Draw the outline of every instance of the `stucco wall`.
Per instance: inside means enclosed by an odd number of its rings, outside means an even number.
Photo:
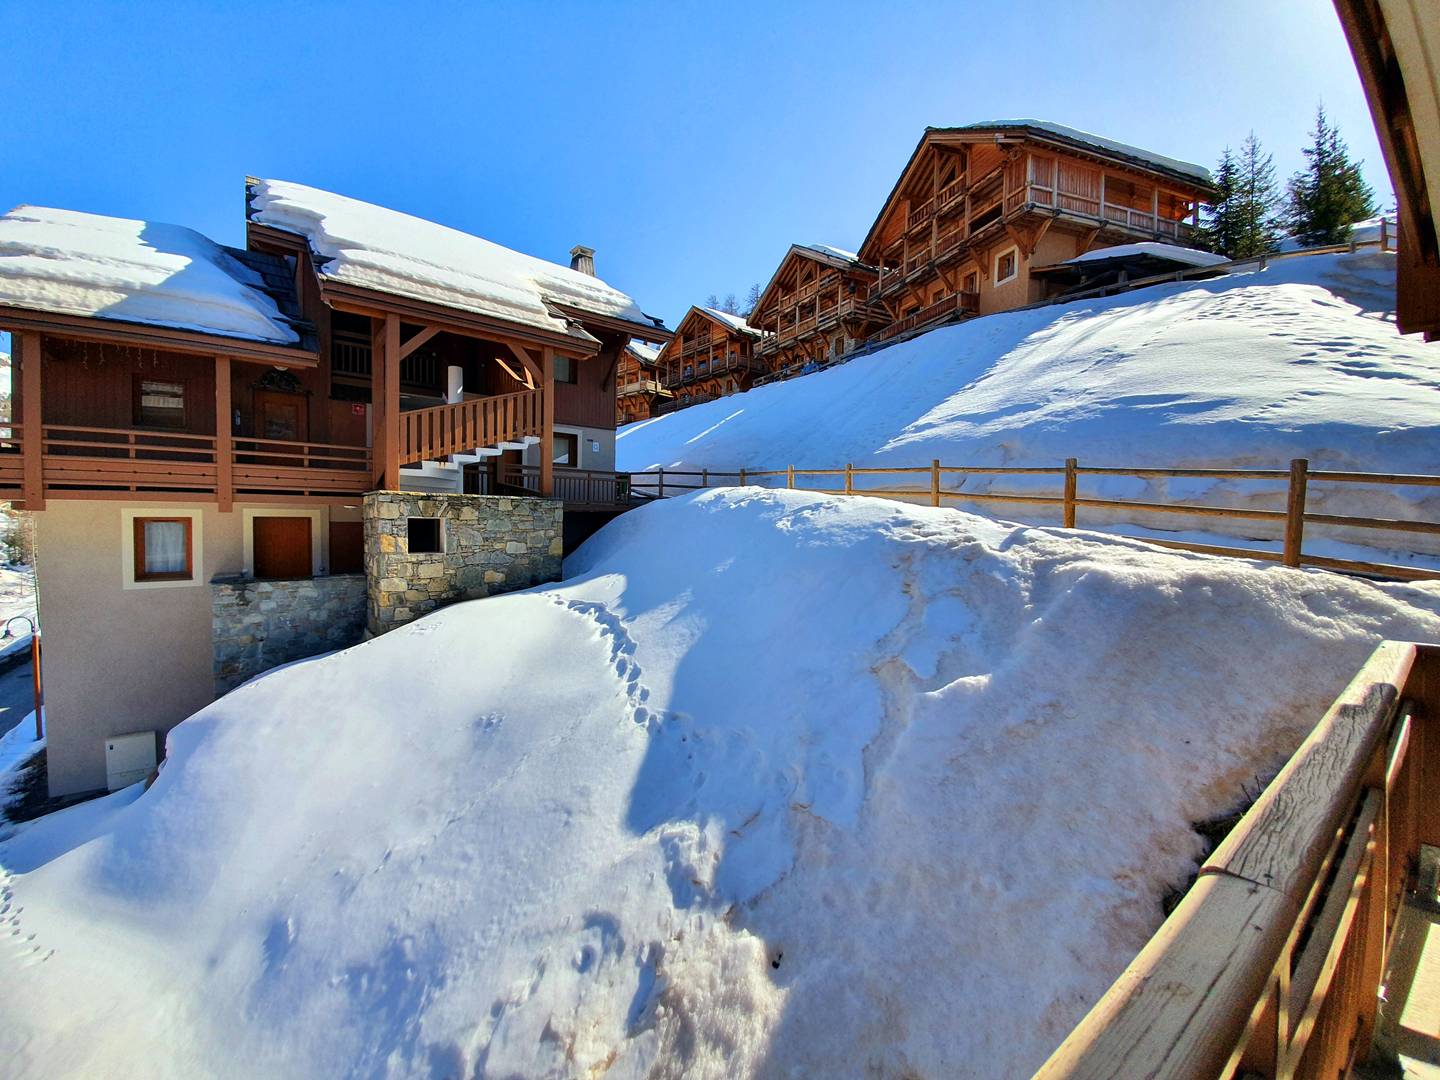
[[[557,422],[555,426],[555,432],[576,434],[579,438],[580,461],[577,468],[600,471],[614,471],[616,458],[616,430],[562,424]],[[536,444],[528,447],[523,454],[523,464],[537,467],[540,463],[540,446]],[[591,444],[598,444],[598,449],[593,449]]]
[[[211,578],[239,574],[244,570],[243,504],[223,515],[215,505],[161,500],[134,502],[52,499],[37,515],[37,583],[43,646],[50,790],[59,795],[105,787],[104,739],[114,734],[153,729],[162,734],[214,698]],[[197,512],[199,525],[194,582],[125,588],[124,536],[130,528],[125,511],[147,513]],[[328,508],[321,507],[321,564],[328,566]],[[249,506],[263,513],[271,508]]]

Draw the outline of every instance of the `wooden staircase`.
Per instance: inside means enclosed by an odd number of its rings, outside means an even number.
[[[402,467],[476,452],[491,447],[497,455],[502,449],[519,449],[540,439],[543,429],[542,392],[537,389],[490,397],[479,398],[400,413],[399,463]]]

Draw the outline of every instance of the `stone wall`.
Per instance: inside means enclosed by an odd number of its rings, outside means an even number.
[[[376,492],[364,495],[363,508],[366,576],[368,580],[368,630],[379,635],[446,604],[524,588],[559,579],[561,573],[563,508],[560,501],[525,497]],[[410,553],[408,539],[410,518],[440,518],[443,550],[439,553]]]
[[[299,580],[258,581],[246,578],[215,579],[211,584],[214,689],[217,697],[264,671],[289,662],[355,644],[364,637],[366,594],[366,578],[361,575],[341,575]]]

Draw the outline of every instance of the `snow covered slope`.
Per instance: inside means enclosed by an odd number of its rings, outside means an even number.
[[[1306,456],[1315,468],[1440,474],[1440,350],[1393,328],[1394,255],[1367,253],[1283,259],[1267,269],[1208,281],[1149,288],[1114,297],[994,315],[930,333],[814,375],[768,386],[623,427],[616,442],[619,468],[759,469],[929,464],[935,457],[950,465],[1059,466],[1070,455],[1091,466],[1280,467]],[[1086,490],[1100,497],[1284,508],[1275,485],[1261,482],[1089,479]],[[1440,521],[1440,489],[1376,489],[1311,485],[1311,510]],[[1059,490],[1055,478],[973,477],[964,486],[970,490]],[[1045,523],[1059,518],[1047,511],[1009,504],[995,512]],[[1223,522],[1246,538],[1267,536],[1266,524]],[[1333,541],[1370,540],[1385,548],[1399,534],[1369,538],[1335,532]],[[1113,524],[1123,517],[1088,511],[1083,523]],[[1317,553],[1356,554],[1326,543],[1316,526]],[[1129,520],[1173,530],[1176,518],[1146,521],[1127,511]]]
[[[955,511],[758,490],[707,493],[651,506],[612,523],[571,559],[566,583],[452,607],[372,642],[258,678],[174,729],[160,780],[31,824],[0,846],[0,1056],[6,1075],[277,1076],[1022,1076],[1033,1070],[1158,925],[1162,891],[1183,880],[1199,848],[1189,823],[1228,809],[1292,748],[1380,636],[1440,639],[1440,587],[1391,586],[1158,551],[1118,538],[1004,526]]]

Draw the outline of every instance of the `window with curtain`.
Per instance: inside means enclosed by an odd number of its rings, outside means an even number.
[[[135,581],[184,580],[193,577],[191,529],[192,520],[188,518],[138,518],[134,519]]]

